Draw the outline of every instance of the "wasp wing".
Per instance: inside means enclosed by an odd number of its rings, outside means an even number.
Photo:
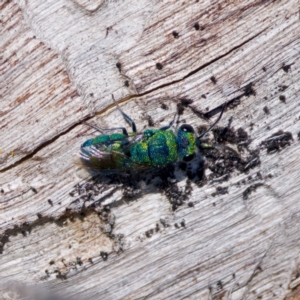
[[[129,150],[132,145],[142,140],[144,135],[140,133],[129,137],[117,139],[94,145],[84,147],[78,155],[74,157],[74,163],[81,168],[87,169],[89,172],[96,173],[102,172],[103,173],[108,173],[120,171],[133,170],[140,170],[145,169],[149,167],[148,165],[136,162],[131,159]],[[116,142],[122,142],[122,148],[117,148],[117,150],[113,150],[115,145],[121,146]]]

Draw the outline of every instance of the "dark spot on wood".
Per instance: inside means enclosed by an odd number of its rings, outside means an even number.
[[[51,260],[49,263],[49,265],[53,265],[55,263],[54,260]]]
[[[163,68],[163,65],[160,63],[156,63],[156,67],[159,71],[160,70]]]
[[[193,100],[191,99],[181,99],[180,101],[182,105],[186,107],[192,103],[193,103]]]
[[[181,227],[184,227],[184,229],[186,225],[185,220],[182,220],[180,223]]]
[[[247,141],[249,136],[248,137],[248,133],[242,128],[238,128],[237,133],[239,142],[240,141]]]
[[[4,193],[4,191],[5,190],[1,189],[1,193]]]
[[[185,194],[188,196],[190,196],[193,189],[192,184],[191,185],[192,181],[191,180],[187,180],[186,182],[185,189]]]
[[[165,104],[163,103],[162,102],[161,107],[162,109],[167,110],[170,108]]]
[[[172,33],[174,38],[177,39],[179,38],[179,35],[177,31],[173,31]]]
[[[76,262],[80,267],[83,263],[80,257],[78,257],[76,258]]]
[[[182,115],[184,111],[184,105],[183,105],[180,103],[178,103],[177,106],[177,111],[178,115]]]
[[[106,28],[106,32],[105,39],[107,37],[109,33],[112,29],[114,27],[110,26]]]
[[[36,194],[38,193],[37,189],[31,186],[30,185],[30,189]]]
[[[66,280],[67,278],[67,274],[63,273],[62,273],[58,270],[53,271],[56,273],[58,273],[56,276],[57,280],[58,279]]]
[[[284,85],[280,85],[278,86],[279,88],[280,93],[281,92],[285,91],[288,87],[289,86]]]
[[[297,134],[299,141],[300,139],[300,132],[298,132],[298,136]]]
[[[121,71],[121,67],[122,67],[120,62],[118,62],[117,61],[116,66],[118,69],[120,73]]]
[[[265,113],[266,114],[270,114],[269,108],[266,106],[263,108],[263,110]]]
[[[93,260],[94,259],[90,258],[88,259],[91,264],[93,264]]]
[[[148,126],[153,127],[155,126],[153,125],[155,125],[153,120],[151,116],[147,116],[148,122]]]
[[[219,289],[223,289],[223,284],[221,280],[220,280],[217,282],[217,286]]]
[[[245,190],[244,190],[243,194],[243,198],[244,200],[248,200],[251,193],[255,191],[256,191],[257,188],[263,185],[262,183],[258,183],[250,186]]]
[[[68,194],[72,197],[76,196],[75,195],[76,191],[73,191]]]
[[[188,207],[194,207],[194,206],[193,202],[188,202]]]
[[[196,22],[193,27],[194,27],[194,29],[198,31],[200,28],[199,24],[200,23]]]
[[[145,234],[147,238],[153,237],[152,236],[154,232],[153,229],[151,229],[147,231],[146,230]]]
[[[95,95],[92,93],[90,93],[90,97],[93,97]]]
[[[204,165],[213,172],[209,177],[210,181],[211,180],[219,177],[218,182],[227,181],[230,177],[230,173],[232,173],[235,169],[241,172],[246,172],[260,164],[259,154],[259,150],[253,150],[247,149],[251,141],[246,132],[242,129],[236,131],[232,128],[229,125],[225,127],[218,127],[212,130],[216,143],[219,144],[225,143],[236,144],[239,152],[242,152],[246,150],[249,154],[246,158],[242,158],[235,150],[230,147],[224,146],[222,150],[219,150],[215,148],[200,147],[200,151],[207,159]]]
[[[48,199],[48,203],[52,206],[53,206],[53,203],[51,199]]]
[[[216,188],[216,192],[211,195],[214,197],[218,195],[223,195],[228,194],[228,187],[222,187],[220,186]]]
[[[201,97],[205,99],[207,98],[205,94],[202,94]]]
[[[105,262],[108,258],[108,253],[106,252],[102,251],[101,250],[100,255]]]
[[[256,269],[258,272],[262,272],[262,269],[260,265],[258,265]]]
[[[253,85],[254,85],[251,81],[249,84],[245,86],[243,90],[244,90],[244,95],[248,97],[252,95],[255,96],[256,94],[255,90],[253,89]]]
[[[284,95],[280,95],[279,98],[279,100],[285,103],[286,103],[286,97]]]
[[[212,130],[216,141],[219,143],[229,142],[229,143],[233,144],[237,144],[241,142],[246,142],[248,138],[248,135],[243,128],[238,128],[238,130],[236,131],[232,128],[230,126],[230,121],[229,124],[227,126],[223,127],[218,127]]]
[[[156,232],[159,232],[160,228],[160,227],[158,223],[156,223],[156,227],[155,228]]]
[[[124,86],[129,87],[129,81],[127,79],[124,83]]]
[[[291,67],[291,65],[287,65],[283,64],[282,68],[284,72],[288,73],[290,71]]]
[[[266,67],[263,67],[262,69],[265,73],[266,71]]]
[[[109,212],[111,211],[110,205],[106,205],[105,207],[104,205],[104,211]]]
[[[209,113],[204,113],[203,111],[199,109],[195,106],[189,106],[193,113],[197,116],[202,119],[207,119],[211,117],[212,116],[207,116],[206,114],[210,113],[208,112]]]
[[[212,76],[210,79],[213,83],[214,84],[218,83],[217,82],[217,81],[215,77],[216,76]]]
[[[40,219],[43,217],[41,213],[37,213],[37,217]]]
[[[165,219],[161,218],[160,221],[161,225],[162,224],[164,228],[169,227],[169,225]]]
[[[284,148],[288,146],[290,146],[291,142],[293,139],[292,134],[289,132],[284,132],[281,130],[272,135],[264,141],[261,143],[261,147],[264,148],[266,148],[268,153],[275,152],[277,152]]]

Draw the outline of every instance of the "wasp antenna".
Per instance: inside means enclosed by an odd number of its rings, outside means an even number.
[[[132,130],[133,132],[137,132],[136,124],[135,123],[127,114],[123,112],[118,103],[115,99],[113,94],[112,93],[112,98],[115,104],[116,104],[118,109],[121,113],[127,123],[132,126]]]
[[[219,122],[222,117],[222,116],[227,104],[227,102],[226,102],[222,105],[222,109],[220,114],[217,120],[210,126],[208,130],[207,130],[199,136],[196,138],[200,139],[204,136],[211,130],[213,129],[215,125]]]
[[[84,121],[81,123],[92,128],[101,133],[103,133],[103,132],[100,128],[96,126],[91,124]]]
[[[112,95],[111,95],[114,103],[118,106],[118,104],[114,97],[113,93]]]
[[[119,111],[120,111],[123,116],[124,116],[125,113],[123,112],[119,105],[119,104],[115,99],[113,94],[111,95],[114,103],[117,107]]]
[[[113,93],[112,96],[113,101],[116,105],[118,109],[125,118],[126,119],[125,115],[126,116],[127,116],[122,110],[119,105],[119,104],[115,99]]]
[[[167,130],[172,127],[176,118],[177,114],[176,112],[175,114],[172,121],[168,124],[170,125],[165,126],[160,128],[160,130]]]

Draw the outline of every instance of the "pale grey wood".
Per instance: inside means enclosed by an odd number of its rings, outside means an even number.
[[[299,41],[300,33],[297,1],[259,2],[250,1],[230,2],[132,1],[21,1],[1,2],[1,57],[0,78],[1,102],[0,205],[1,263],[0,276],[4,279],[31,283],[53,288],[62,296],[71,299],[232,299],[282,299],[296,297],[299,284],[299,163],[300,146],[298,138],[300,114],[299,97]],[[291,132],[293,139],[292,144],[279,152],[269,154],[261,148],[260,164],[247,173],[233,172],[228,182],[209,182],[201,188],[192,183],[193,190],[189,199],[195,206],[182,205],[174,213],[165,195],[146,186],[136,201],[125,202],[119,186],[106,186],[97,200],[104,199],[106,204],[113,204],[111,219],[114,237],[106,233],[112,229],[90,209],[80,216],[81,202],[76,203],[70,193],[81,180],[71,159],[84,141],[95,135],[95,131],[79,123],[86,118],[104,128],[126,125],[111,98],[112,93],[122,104],[122,109],[136,120],[139,131],[148,126],[148,116],[152,117],[156,128],[166,125],[173,117],[180,99],[194,99],[181,118],[195,127],[208,123],[194,114],[195,108],[203,112],[240,96],[240,104],[226,111],[220,123],[224,126],[233,118],[232,127],[245,129],[251,137],[251,149],[257,149],[262,142],[279,130]],[[212,195],[220,185],[228,188],[228,194],[216,196]],[[246,200],[243,194],[253,184],[261,184]],[[255,92],[246,97],[244,88],[251,83]],[[100,256],[101,251],[109,253],[107,261]],[[154,228],[154,234],[148,238],[146,232]],[[185,227],[174,227],[184,219]],[[186,177],[178,185],[184,189]],[[157,62],[162,64],[161,71],[156,68]],[[161,108],[162,103],[168,106],[168,110]]]

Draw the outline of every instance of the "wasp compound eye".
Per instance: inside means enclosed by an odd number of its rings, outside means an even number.
[[[194,158],[195,154],[190,154],[192,155],[187,155],[183,157],[183,159],[185,162],[189,162],[190,161]]]
[[[181,131],[185,132],[189,132],[194,133],[194,130],[192,126],[187,124],[184,124],[180,127]]]

